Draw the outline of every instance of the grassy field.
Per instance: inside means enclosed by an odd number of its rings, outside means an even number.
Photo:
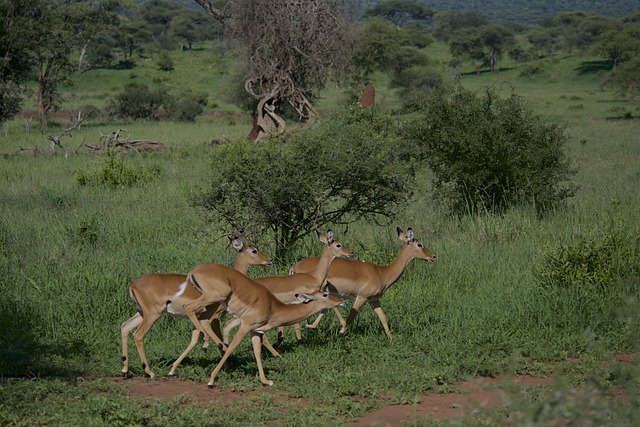
[[[188,200],[204,186],[211,139],[240,138],[249,131],[250,121],[220,99],[230,64],[222,55],[202,50],[186,53],[172,74],[161,73],[149,62],[132,70],[91,71],[75,79],[67,88],[64,109],[73,110],[85,105],[102,105],[108,97],[134,78],[178,90],[187,87],[208,92],[210,107],[229,115],[199,118],[195,124],[134,122],[117,123],[89,122],[63,142],[70,154],[0,157],[0,268],[3,297],[0,304],[0,425],[342,425],[374,408],[381,397],[388,403],[413,402],[420,394],[470,377],[520,373],[563,376],[573,388],[595,383],[602,394],[564,413],[535,418],[536,410],[554,397],[552,388],[535,393],[525,390],[513,413],[530,414],[529,425],[543,425],[561,414],[570,424],[591,411],[606,411],[609,425],[634,425],[640,421],[637,362],[624,370],[609,364],[614,353],[638,353],[640,322],[640,193],[640,122],[623,116],[639,116],[638,106],[600,88],[599,75],[584,66],[598,58],[561,57],[541,63],[541,72],[523,77],[524,66],[505,62],[501,73],[463,74],[462,85],[479,90],[489,86],[524,96],[545,120],[567,124],[567,151],[578,170],[575,181],[581,188],[566,208],[541,219],[530,209],[515,209],[502,216],[450,217],[431,201],[429,171],[420,175],[414,198],[388,228],[359,222],[348,229],[334,228],[336,238],[355,251],[355,258],[387,264],[401,249],[394,227],[410,228],[438,257],[436,264],[413,262],[400,280],[381,299],[395,340],[389,344],[372,309],[365,306],[344,338],[337,338],[339,325],[334,315],[328,314],[317,332],[306,331],[303,342],[296,344],[291,333],[282,348],[283,360],[263,355],[267,376],[276,383],[272,390],[260,387],[250,345],[245,342],[233,357],[235,368],[221,373],[217,383],[222,390],[253,391],[257,397],[245,403],[242,411],[212,402],[206,409],[188,401],[152,402],[123,398],[127,383],[103,380],[120,374],[120,323],[135,313],[126,287],[140,275],[153,272],[185,272],[206,261],[232,265],[235,256],[222,230],[211,228]],[[130,188],[79,185],[75,177],[78,170],[99,170],[105,159],[73,153],[83,143],[97,143],[101,135],[124,128],[136,139],[160,140],[174,148],[170,151],[125,159],[135,169],[159,171],[157,178]],[[544,286],[543,273],[549,270],[550,258],[588,244],[597,253],[610,253],[618,270],[608,286]],[[156,373],[162,376],[189,341],[190,322],[163,317],[146,338],[147,355]],[[0,129],[0,153],[13,153],[20,147],[37,147],[47,153],[46,135],[30,128],[27,120],[17,119]],[[194,380],[194,387],[204,387],[219,355],[195,350],[176,373],[180,379]],[[274,408],[274,390],[309,403],[305,408]],[[314,239],[307,240],[293,254],[294,260],[319,254],[322,246]],[[289,264],[278,261],[273,267],[251,269],[250,276],[286,274]],[[376,90],[381,106],[397,106],[393,92],[380,85]],[[333,87],[319,105],[328,110],[341,96]],[[131,344],[132,375],[144,375]],[[565,361],[562,371],[553,371],[548,362]],[[452,421],[456,424],[483,425],[483,420]],[[521,425],[497,413],[502,425]],[[415,425],[433,425],[429,420],[415,420]],[[271,248],[265,242],[260,249],[269,256]],[[606,398],[623,392],[627,399]],[[58,124],[53,122],[49,132],[55,134]]]

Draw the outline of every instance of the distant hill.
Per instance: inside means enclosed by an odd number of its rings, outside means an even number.
[[[546,0],[414,0],[418,3],[429,9],[437,11],[470,11],[478,13],[493,21],[513,21],[525,24],[538,24],[543,17],[555,15],[560,12],[568,12],[582,10],[607,16],[620,17],[640,12],[640,0],[562,0],[558,1]],[[168,0],[196,10],[204,12],[202,8],[193,0]],[[380,2],[380,0],[356,0],[361,11]],[[136,0],[140,4],[149,0]]]
[[[429,9],[437,11],[470,11],[478,13],[493,21],[513,21],[525,24],[538,24],[543,17],[555,15],[560,12],[566,12],[582,10],[607,16],[620,17],[640,12],[640,1],[636,0],[561,0],[557,1],[547,0],[415,0],[420,4]],[[378,0],[359,0],[363,10],[380,1]]]

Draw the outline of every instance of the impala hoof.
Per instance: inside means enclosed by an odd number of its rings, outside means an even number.
[[[207,388],[210,389],[211,389],[215,388],[215,384],[207,384]]]

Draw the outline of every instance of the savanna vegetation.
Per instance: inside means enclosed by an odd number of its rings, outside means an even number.
[[[53,2],[0,1],[1,19],[0,171],[0,425],[344,425],[379,405],[415,402],[424,391],[446,392],[467,377],[509,374],[552,375],[559,379],[553,387],[518,389],[518,399],[495,411],[483,411],[472,418],[441,421],[414,419],[414,425],[548,425],[560,419],[570,425],[637,425],[640,419],[638,354],[640,338],[640,153],[637,61],[640,56],[637,14],[604,16],[588,12],[555,12],[533,25],[498,22],[482,15],[390,1],[362,11],[344,39],[354,61],[294,81],[306,100],[302,116],[291,103],[266,101],[288,125],[254,143],[246,140],[262,101],[244,90],[254,71],[219,17],[175,2],[149,1],[140,10],[125,2],[70,2],[71,8],[48,8]],[[126,289],[140,275],[157,272],[186,273],[204,261],[232,265],[236,254],[226,236],[238,234],[274,259],[274,266],[249,269],[249,276],[286,275],[293,262],[322,252],[314,231],[329,228],[360,259],[388,265],[402,248],[395,227],[408,228],[438,257],[435,263],[412,262],[398,282],[381,299],[394,339],[390,343],[372,309],[365,305],[343,338],[335,315],[328,312],[318,330],[307,330],[298,344],[290,334],[280,348],[283,358],[262,357],[273,388],[260,387],[250,344],[246,341],[232,356],[232,368],[219,373],[218,386],[223,392],[252,391],[251,398],[230,406],[214,401],[202,407],[187,397],[168,402],[126,398],[127,381],[120,379],[120,324],[136,312]],[[161,317],[144,342],[158,382],[190,340],[190,321]],[[195,349],[178,369],[176,376],[203,388],[220,355]],[[357,98],[364,83],[375,85],[375,106],[362,110]],[[634,363],[621,365],[612,362],[616,353],[630,353]],[[133,345],[131,375],[144,376]],[[587,391],[589,399],[576,398],[575,390]]]

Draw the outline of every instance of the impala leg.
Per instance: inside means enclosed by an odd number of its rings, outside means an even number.
[[[275,345],[273,346],[277,349],[281,344],[284,340],[285,334],[285,330],[284,326],[279,326],[281,327],[278,327],[277,337],[277,341]]]
[[[200,334],[198,330],[194,328],[192,332],[191,340],[188,346],[173,364],[171,369],[167,376],[173,376],[177,368],[186,357],[197,344],[199,340]]]
[[[380,305],[379,300],[370,300],[369,303],[378,317],[390,342],[393,340],[389,327],[388,328],[387,318]]]
[[[223,354],[226,349],[226,347],[222,341],[221,337],[222,335],[218,335],[213,329],[211,325],[213,320],[209,319],[203,319],[201,323],[206,333],[205,339],[211,337],[215,341],[218,348]],[[207,347],[203,346],[203,348],[206,352],[208,345]],[[219,331],[219,326],[218,329]]]
[[[148,374],[150,378],[154,378],[155,375],[149,366],[144,349],[143,341],[145,336],[150,329],[153,325],[161,316],[162,312],[158,313],[149,313],[142,318],[142,322],[138,328],[133,335],[134,339],[142,364],[144,371]]]
[[[346,322],[342,315],[337,307],[336,308],[335,306],[334,311],[342,327],[346,328]]]
[[[226,343],[230,343],[229,339],[231,330],[238,326],[242,323],[240,318],[233,318],[226,323],[225,324],[223,328],[223,342]]]
[[[296,323],[293,325],[295,334],[297,341],[301,341],[302,340],[302,336],[299,323]]]
[[[250,328],[243,325],[237,332],[227,350],[212,373],[208,385],[211,389],[214,385],[215,379],[224,365],[227,360],[235,350],[240,344],[243,338],[250,332]]]
[[[343,336],[345,334],[348,327],[353,321],[357,315],[359,311],[367,300],[365,297],[358,296],[355,301],[350,311],[347,319],[345,323],[340,330],[339,335]]]
[[[137,312],[133,317],[122,323],[121,328],[122,350],[122,359],[123,367],[121,371],[121,375],[126,378],[129,368],[128,338],[129,334],[137,327],[142,323],[143,319],[140,313]]]
[[[203,337],[206,332],[203,327],[199,319],[197,314],[201,313],[205,310],[207,306],[224,300],[224,297],[220,296],[216,296],[215,298],[211,298],[207,297],[203,294],[201,297],[191,302],[184,305],[183,308],[185,312],[196,328],[202,335]]]
[[[314,322],[311,324],[307,324],[306,323],[305,328],[310,329],[317,329],[318,326],[321,320],[324,316],[324,313],[319,313],[316,318]]]
[[[211,330],[214,334],[222,340],[221,345],[219,342],[218,346],[222,355],[226,350],[226,346],[224,343],[229,342],[224,340],[223,339],[223,334],[221,328],[221,318],[225,311],[221,304],[218,304],[218,306],[210,320]]]
[[[275,357],[281,358],[282,357],[278,351],[273,347],[267,338],[266,334],[263,334],[262,343],[267,350]]]
[[[263,339],[261,334],[254,332],[252,332],[251,340],[256,361],[258,368],[260,380],[263,385],[269,386],[273,386],[273,381],[268,381],[264,373],[261,357],[261,351]]]

